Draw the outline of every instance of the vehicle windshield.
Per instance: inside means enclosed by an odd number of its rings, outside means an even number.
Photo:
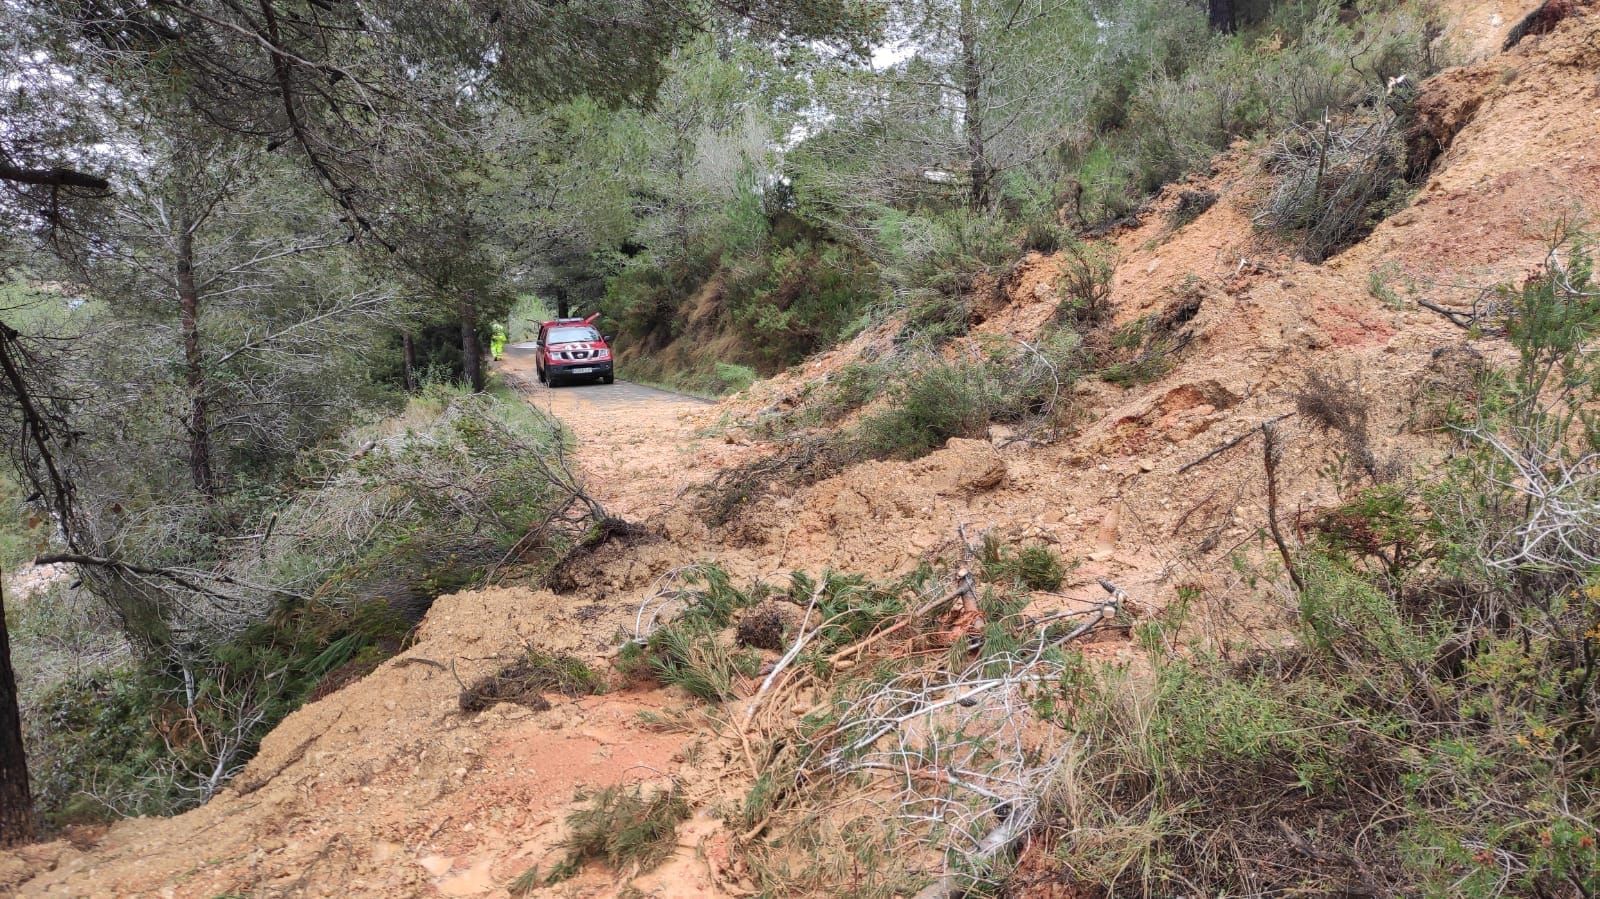
[[[547,334],[546,342],[550,344],[558,344],[589,341],[600,341],[600,336],[594,328],[581,327],[560,327],[550,329]]]

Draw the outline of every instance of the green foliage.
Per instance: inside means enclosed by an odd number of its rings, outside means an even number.
[[[521,294],[516,298],[507,316],[506,333],[507,342],[516,343],[530,341],[536,338],[540,323],[556,317],[548,301],[538,295],[530,294]]]
[[[1354,17],[1333,2],[1276,3],[1254,13],[1242,12],[1248,4],[1233,4],[1241,26],[1233,36],[1208,33],[1203,8],[1156,0],[1121,4],[1107,12],[1107,26],[1124,37],[1099,49],[1085,84],[1090,100],[1084,138],[1061,152],[1061,164],[1083,186],[1085,217],[1091,222],[1110,222],[1127,214],[1143,196],[1188,171],[1201,170],[1234,140],[1272,133],[1353,107],[1362,97],[1385,88],[1389,79],[1404,73],[1415,84],[1440,67],[1427,38],[1430,26],[1426,9],[1412,4],[1382,2],[1363,5]]]
[[[882,274],[907,312],[907,328],[913,333],[937,341],[966,333],[969,326],[969,305],[972,292],[984,278],[995,279],[1004,267],[1014,264],[1019,250],[1010,226],[998,217],[964,211],[954,211],[936,215],[908,217],[899,221],[897,241]]]
[[[600,859],[617,871],[632,867],[641,872],[652,870],[675,852],[677,825],[689,817],[690,809],[680,786],[675,782],[668,788],[647,793],[643,787],[610,786],[582,799],[588,799],[589,806],[570,813],[567,818],[568,835],[562,843],[569,855],[559,870],[574,872],[585,859]],[[561,879],[553,874],[549,883]]]
[[[917,458],[943,446],[951,437],[983,437],[991,422],[1023,422],[1060,417],[1079,368],[1079,341],[1073,332],[1057,330],[1045,333],[1035,344],[1000,342],[990,345],[980,358],[947,361],[931,350],[905,353],[897,361],[888,380],[894,384],[885,395],[886,402],[864,417],[847,439],[859,453],[878,458]],[[856,381],[845,381],[841,387],[851,399],[863,392]]]
[[[1355,882],[1363,891],[1423,896],[1588,895],[1600,888],[1600,779],[1600,578],[1593,516],[1572,511],[1600,503],[1600,486],[1583,467],[1600,446],[1586,413],[1600,373],[1600,324],[1584,242],[1565,233],[1542,268],[1520,284],[1500,288],[1502,324],[1519,354],[1501,400],[1484,403],[1456,457],[1414,491],[1387,484],[1367,488],[1311,519],[1296,613],[1298,639],[1290,647],[1221,653],[1180,624],[1157,622],[1141,629],[1157,665],[1149,689],[1116,671],[1104,672],[1071,719],[1093,739],[1096,751],[1066,791],[1074,805],[1057,854],[1065,867],[1118,893],[1155,896],[1177,888],[1209,894],[1327,891]],[[1320,854],[1316,867],[1273,868],[1265,860],[1311,846]]]
[[[796,429],[832,424],[864,406],[882,393],[895,372],[892,361],[868,362],[853,361],[827,375],[822,381],[808,383],[803,389],[802,399],[795,407],[776,417],[762,420],[759,425],[763,432],[783,436]]]
[[[985,580],[999,584],[1020,586],[1029,590],[1053,591],[1059,588],[1068,571],[1068,567],[1054,550],[1043,544],[1031,544],[1015,548],[1006,545],[991,533],[984,537],[979,557]]]
[[[760,657],[747,650],[732,647],[724,643],[720,632],[703,623],[686,622],[666,626],[653,633],[648,643],[651,667],[656,678],[663,684],[680,687],[693,696],[707,702],[722,702],[736,697],[735,686],[742,678],[755,676]]]
[[[736,697],[736,685],[744,678],[754,676],[759,665],[759,655],[748,649],[735,646],[726,631],[732,624],[736,613],[764,599],[761,588],[746,592],[733,587],[725,571],[714,565],[697,566],[686,578],[693,587],[684,610],[672,620],[654,629],[643,641],[626,644],[619,658],[619,669],[631,677],[648,677],[664,684],[677,686],[705,702],[721,702]]]
[[[746,366],[718,362],[715,366],[716,377],[724,384],[724,392],[731,393],[736,393],[749,387],[758,378],[755,370]]]
[[[515,702],[540,710],[550,708],[544,693],[557,693],[570,699],[603,691],[603,681],[585,662],[569,654],[553,652],[530,646],[524,655],[463,690],[457,702],[464,712],[479,712],[501,702]]]
[[[367,446],[363,453],[310,453],[301,461],[305,487],[274,492],[238,507],[257,516],[255,533],[290,533],[294,538],[253,547],[233,571],[241,580],[294,586],[309,600],[273,594],[260,598],[260,613],[233,630],[196,626],[183,650],[51,681],[42,677],[30,705],[43,709],[30,733],[32,766],[41,810],[59,824],[133,814],[168,814],[202,803],[253,755],[262,736],[291,711],[364,675],[400,648],[411,627],[437,595],[476,583],[547,511],[552,494],[536,460],[556,436],[524,406],[436,385],[413,398],[403,414],[356,429],[348,436],[351,446]],[[594,678],[579,667],[561,666],[552,689],[578,688]],[[71,635],[23,630],[29,642],[17,642],[19,656]],[[46,595],[31,601],[42,609],[71,597]]]
[[[50,533],[43,520],[22,502],[25,495],[9,472],[0,473],[0,567],[8,574],[17,571],[48,547]]]
[[[1361,239],[1404,202],[1409,193],[1403,131],[1404,97],[1374,100],[1374,109],[1353,113],[1337,122],[1326,120],[1321,127],[1301,127],[1290,131],[1275,144],[1266,166],[1278,180],[1256,217],[1257,223],[1296,239],[1307,260],[1321,261]],[[1391,102],[1402,107],[1396,111],[1385,106]]]
[[[1110,298],[1116,263],[1115,253],[1108,245],[1074,242],[1066,244],[1057,287],[1060,300],[1055,316],[1057,322],[1081,327],[1099,325],[1110,313]]]
[[[731,323],[749,355],[769,371],[792,364],[838,340],[868,306],[880,300],[880,289],[876,269],[858,250],[800,232],[789,244],[782,232],[775,233],[772,243],[732,270],[723,293]]]
[[[916,458],[940,447],[951,437],[978,437],[983,435],[999,402],[999,387],[983,366],[973,363],[933,361],[910,376],[895,389],[888,407],[870,415],[861,422],[859,441],[868,452],[879,457]]]
[[[121,666],[67,678],[30,703],[37,711],[36,725],[29,732],[30,767],[39,807],[48,822],[57,826],[107,820],[122,816],[173,814],[204,801],[250,758],[260,741],[276,723],[329,683],[339,685],[367,672],[400,648],[411,625],[379,601],[346,608],[320,603],[285,609],[198,657],[167,664],[155,659],[135,660]]]

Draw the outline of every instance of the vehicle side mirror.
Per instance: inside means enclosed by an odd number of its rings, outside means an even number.
[[[602,341],[608,344],[612,343],[615,339],[615,335],[602,335]]]

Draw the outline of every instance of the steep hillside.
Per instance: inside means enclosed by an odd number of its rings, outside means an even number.
[[[1192,335],[1161,378],[1137,387],[1085,381],[1073,395],[1075,433],[1038,445],[997,429],[988,440],[957,440],[918,461],[865,461],[808,486],[770,492],[721,529],[705,523],[690,489],[773,450],[742,425],[796,400],[802,388],[889,338],[874,330],[715,407],[685,402],[616,410],[571,391],[539,394],[578,436],[578,458],[599,498],[652,534],[600,546],[562,592],[507,585],[439,599],[410,648],[362,680],[295,713],[270,736],[249,768],[207,806],[172,819],[126,821],[75,845],[64,840],[0,855],[0,882],[23,895],[162,895],[501,896],[530,867],[554,867],[576,793],[618,783],[681,781],[693,813],[668,864],[638,879],[591,864],[551,895],[618,895],[622,885],[657,896],[749,895],[755,890],[738,860],[741,834],[721,816],[751,782],[737,740],[717,733],[706,707],[671,689],[630,689],[558,702],[546,712],[504,703],[476,713],[461,711],[461,690],[533,644],[605,664],[645,603],[685,564],[714,560],[740,583],[829,568],[882,578],[948,554],[958,528],[1044,542],[1081,561],[1058,594],[1037,597],[1041,612],[1099,598],[1098,577],[1113,579],[1145,614],[1173,601],[1180,585],[1206,585],[1208,595],[1241,598],[1221,619],[1239,640],[1281,641],[1282,609],[1245,588],[1229,556],[1260,554],[1264,501],[1258,448],[1228,442],[1291,410],[1308,371],[1339,371],[1369,388],[1373,454],[1415,464],[1447,451],[1413,423],[1419,395],[1467,334],[1417,300],[1458,305],[1476,288],[1519,275],[1542,258],[1555,220],[1594,212],[1600,188],[1600,18],[1590,6],[1506,52],[1442,73],[1423,87],[1420,105],[1443,150],[1414,198],[1356,246],[1316,266],[1252,228],[1251,213],[1264,188],[1255,153],[1242,145],[1218,160],[1210,174],[1167,189],[1137,226],[1116,235],[1115,324],[1188,305],[1182,326]],[[1029,339],[1055,311],[1058,256],[1031,255],[956,355],[988,334]],[[1334,500],[1325,470],[1340,463],[1335,440],[1290,417],[1279,500],[1287,517]],[[1457,40],[1481,50],[1495,46],[1532,5],[1462,4]],[[1191,222],[1174,228],[1171,214],[1184,191],[1213,190],[1219,200]],[[1091,659],[1136,660],[1136,644],[1120,636],[1083,647]]]

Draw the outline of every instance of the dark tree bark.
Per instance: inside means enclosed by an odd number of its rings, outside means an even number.
[[[199,331],[200,300],[194,276],[192,228],[186,216],[180,219],[177,239],[176,280],[180,303],[180,324],[184,353],[185,380],[190,397],[190,407],[187,425],[189,436],[189,465],[195,490],[209,499],[215,495],[215,485],[212,465],[206,378]]]
[[[967,144],[970,184],[969,206],[976,212],[988,206],[990,172],[983,133],[984,123],[982,97],[983,74],[978,54],[978,23],[972,0],[962,0],[958,25],[961,50],[963,101],[963,129]]]
[[[110,182],[105,178],[65,168],[37,169],[23,169],[0,161],[0,181],[37,186],[78,188],[99,193],[110,192]]]
[[[403,387],[408,392],[416,392],[418,386],[416,372],[416,353],[414,336],[408,331],[403,333],[402,337]]]
[[[1233,0],[1208,0],[1208,21],[1212,30],[1222,33],[1232,33],[1236,30],[1235,14],[1233,6]]]
[[[566,291],[558,288],[556,292],[557,311],[556,318],[566,318],[570,316],[570,307],[568,297]]]
[[[482,353],[478,332],[478,312],[475,297],[469,292],[463,295],[460,306],[460,328],[463,357],[463,373],[473,392],[482,392],[486,387],[482,361]]]
[[[16,845],[30,840],[33,835],[33,806],[21,726],[20,711],[5,619],[3,586],[0,586],[0,847]]]

